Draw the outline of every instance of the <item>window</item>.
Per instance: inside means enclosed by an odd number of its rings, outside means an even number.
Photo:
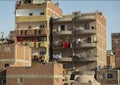
[[[45,55],[47,53],[44,51],[40,51],[40,55]]]
[[[36,55],[34,55],[34,60],[38,60],[38,56]]]
[[[37,30],[34,30],[34,34],[36,35],[37,34]]]
[[[61,31],[65,31],[65,25],[61,25],[61,27],[60,25]]]
[[[27,35],[27,30],[25,30],[25,35]]]
[[[107,78],[113,78],[113,74],[107,74]]]
[[[23,30],[21,30],[21,35],[23,35]]]
[[[9,63],[7,63],[5,64],[4,65],[5,68],[9,67]]]
[[[36,47],[36,43],[34,41],[34,49]]]
[[[87,41],[86,39],[87,43],[91,43],[91,37],[87,37]]]
[[[28,38],[28,41],[33,41],[33,38]]]
[[[5,79],[1,81],[1,85],[6,85],[6,80]]]
[[[29,13],[29,16],[33,16],[33,13]]]
[[[89,29],[89,24],[87,23],[83,26],[85,26],[85,29]]]
[[[29,29],[31,29],[31,26],[28,26]]]
[[[41,30],[39,30],[39,34],[41,34]]]
[[[23,78],[18,78],[18,84],[22,84],[23,82]]]
[[[40,15],[44,15],[44,12],[41,12]]]
[[[45,26],[44,25],[40,25],[39,29],[40,28],[45,28]]]
[[[104,79],[104,74],[99,74],[99,78],[102,79]]]
[[[31,0],[24,0],[24,2],[25,4],[30,3],[31,3]]]

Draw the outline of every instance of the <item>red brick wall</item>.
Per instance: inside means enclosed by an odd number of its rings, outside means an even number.
[[[12,85],[19,85],[18,83],[18,79],[21,78],[23,79],[23,85],[62,85],[62,76],[63,70],[62,65],[58,64],[49,63],[47,64],[40,64],[33,67],[11,67],[7,69],[7,84]]]
[[[116,68],[120,68],[120,42],[119,38],[120,40],[119,35],[115,37],[112,37],[112,49],[115,53],[115,64]]]
[[[96,28],[97,32],[97,48],[98,58],[98,62],[97,60],[98,65],[105,66],[106,66],[107,61],[106,54],[106,20],[104,16],[102,14],[96,13],[95,17],[96,15],[96,21],[97,19],[96,24],[97,30]]]
[[[3,44],[1,45],[0,46],[0,59],[13,59],[14,57],[14,52],[15,52],[14,48],[14,44]],[[10,51],[8,52],[6,52],[4,51],[5,47],[9,47]]]
[[[9,66],[13,65],[11,66],[15,66],[15,62],[16,64],[16,66],[26,66],[24,65],[29,66],[30,66],[30,65],[32,54],[31,48],[27,47],[28,46],[23,46],[16,44],[3,44],[1,45],[0,46],[0,69],[3,69],[5,64],[7,63],[11,65]],[[4,50],[5,47],[9,47],[10,51],[6,52]],[[28,62],[25,63],[26,59]],[[19,59],[21,60],[23,61],[19,61]]]
[[[48,2],[48,8],[52,9],[53,10],[58,14],[62,16],[62,11],[59,7],[54,4],[55,3],[50,2],[49,4]],[[52,12],[48,11],[48,14],[51,15],[51,13]]]

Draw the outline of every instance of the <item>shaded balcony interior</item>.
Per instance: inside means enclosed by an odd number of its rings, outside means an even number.
[[[84,34],[88,35],[92,34],[96,34],[96,27],[95,23],[96,25],[95,21],[91,21],[93,22],[81,22],[83,23],[78,22],[74,23],[74,25],[73,27],[73,23],[69,22],[66,22],[66,24],[63,24],[59,23],[54,25],[53,30],[53,35],[57,36],[56,35],[56,34],[61,35],[59,34],[63,35],[61,34],[67,34],[72,35],[70,34],[75,35],[86,35]]]
[[[10,35],[23,36],[32,36],[41,35],[45,35],[50,32],[49,31],[48,29],[33,29],[35,30],[32,29],[30,30],[20,30],[10,31]]]
[[[37,49],[33,48],[32,54],[33,52],[32,59],[33,61],[37,61],[42,62],[44,61],[46,56],[47,56],[47,52],[46,51],[47,49],[42,47]]]
[[[84,48],[89,47],[87,48],[91,47],[89,48],[96,47],[97,43],[96,35],[94,35],[92,36],[85,37],[81,36],[70,37],[68,36],[66,37],[62,36],[63,37],[57,37],[53,39],[53,44],[52,42],[53,49],[57,49],[68,48],[77,48],[75,49],[80,48]]]
[[[92,49],[88,49],[90,50],[86,49],[84,49],[80,50],[82,49],[76,50],[75,49],[74,54],[72,49],[63,50],[59,50],[53,51],[53,59],[61,62],[84,62],[89,61],[87,62],[92,62],[96,61],[98,56],[97,55],[96,48]]]

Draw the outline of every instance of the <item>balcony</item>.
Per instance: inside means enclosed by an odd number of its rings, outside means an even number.
[[[72,58],[73,62],[93,62],[97,61],[97,57],[83,57],[73,56]]]
[[[43,21],[47,21],[47,18],[43,15],[39,15],[41,16],[22,16],[16,17],[16,22],[34,22]]]
[[[36,4],[29,4],[31,3],[27,4],[29,3],[25,4],[19,5],[21,4],[16,4],[16,9],[44,9],[46,6],[46,4],[38,4],[40,5]]]
[[[65,22],[72,21],[72,17],[63,17],[65,18],[54,19],[53,23],[61,22]]]
[[[71,43],[67,42],[61,42],[59,43],[53,43],[52,48],[56,50],[59,49],[70,49],[71,47]]]
[[[57,61],[61,62],[72,62],[72,58],[70,57],[63,57]]]
[[[97,57],[78,57],[74,56],[72,57],[63,57],[57,61],[61,62],[96,62],[97,61]]]
[[[76,17],[75,16],[75,21],[88,21],[95,20],[95,18],[96,20],[95,15],[84,15]]]
[[[46,42],[23,42],[22,44],[26,45],[32,48],[37,48],[44,47],[48,47],[48,43]]]
[[[48,43],[46,42],[40,42],[40,47],[48,47]]]
[[[64,35],[71,35],[72,33],[72,31],[55,31],[57,32],[53,32],[53,36]]]
[[[89,48],[96,47],[96,43],[78,43],[80,44],[75,44],[75,48]]]
[[[85,29],[83,30],[75,30],[75,34],[78,35],[82,35],[95,34],[96,32],[96,30],[94,29]]]
[[[15,34],[17,36],[34,36],[45,35],[49,33],[49,29],[44,28],[46,29],[41,29],[29,30],[19,30],[11,31],[10,34]]]

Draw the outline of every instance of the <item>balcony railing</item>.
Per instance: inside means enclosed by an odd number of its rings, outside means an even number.
[[[18,36],[31,36],[44,35],[49,33],[49,29],[45,29],[47,28],[43,29],[38,29],[32,30],[34,29],[28,30],[19,30],[11,31],[10,34],[14,34]]]
[[[46,15],[42,15],[38,16],[20,16],[16,17],[16,22],[33,22],[42,21],[46,21],[48,19],[44,16]]]
[[[67,42],[63,42],[59,43],[53,43],[52,46],[53,49],[65,49],[72,48],[71,43]]]
[[[75,48],[77,48],[84,47],[82,48],[91,47],[96,47],[96,43],[78,43],[80,44],[75,44]]]
[[[67,17],[64,18],[56,19],[52,22],[54,23],[59,22],[63,22],[68,21],[66,22],[71,21],[72,21],[72,18],[71,17],[69,18],[70,17],[66,18]]]
[[[72,56],[74,57],[63,57],[57,61],[64,62],[95,62],[97,59],[97,57],[76,57]]]
[[[46,42],[23,42],[22,44],[29,46],[33,48],[37,48],[44,47],[48,47],[48,43]]]
[[[70,57],[63,57],[57,61],[64,62],[72,62],[72,58]]]
[[[56,34],[59,35],[71,35],[72,33],[72,31],[55,31],[57,32],[53,32],[54,37]]]
[[[95,18],[96,20],[95,15],[82,15],[84,16],[79,16],[74,19],[77,21],[84,21],[95,20]]]
[[[85,61],[89,62],[93,62],[97,60],[97,57],[79,57],[73,56],[72,59],[74,62],[87,62]]]
[[[95,34],[96,32],[96,30],[94,29],[84,29],[82,30],[75,30],[75,34],[81,35],[90,34]]]
[[[62,44],[53,44],[52,47],[54,49],[58,49],[62,48]]]

